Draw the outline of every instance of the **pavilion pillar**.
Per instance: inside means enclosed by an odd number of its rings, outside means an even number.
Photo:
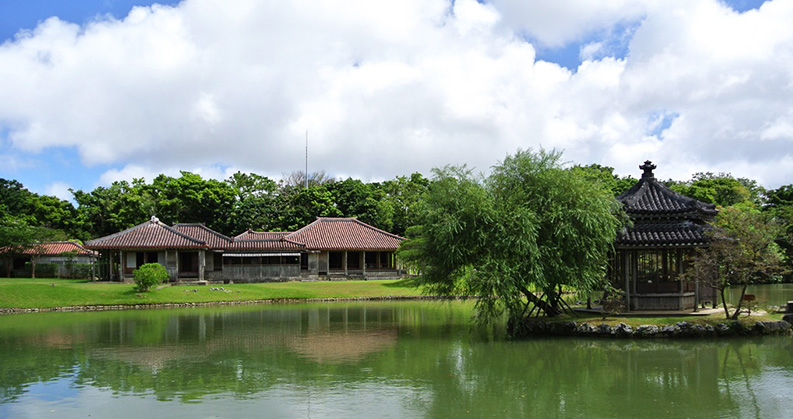
[[[699,278],[695,278],[695,295],[694,308],[694,312],[698,312],[698,307],[700,302],[699,287]]]
[[[361,252],[361,263],[363,274],[365,277],[366,271],[366,252],[365,250]]]
[[[346,249],[343,253],[343,264],[345,276],[348,275],[348,253]]]
[[[623,251],[624,265],[624,271],[625,289],[626,307],[626,311],[630,311],[631,307],[630,306],[630,257],[631,251]]]
[[[637,288],[638,276],[638,270],[639,272],[638,262],[640,254],[639,250],[632,250],[631,253],[631,273],[634,293],[636,293]]]

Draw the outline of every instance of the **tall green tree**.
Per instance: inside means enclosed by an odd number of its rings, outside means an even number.
[[[739,178],[735,178],[729,173],[714,174],[709,172],[705,173],[700,172],[693,175],[691,180],[684,182],[668,181],[664,183],[677,192],[704,202],[711,203],[724,207],[731,206],[742,203],[748,203],[759,204],[764,190],[751,180]]]
[[[427,191],[430,181],[420,173],[416,172],[408,176],[399,176],[392,180],[385,181],[381,185],[381,189],[385,194],[385,199],[379,203],[385,208],[378,210],[382,217],[388,217],[390,214],[390,228],[386,227],[389,222],[383,222],[383,228],[397,235],[404,236],[408,228],[416,223],[419,204],[423,196]]]
[[[708,247],[698,250],[693,262],[693,268],[687,276],[696,275],[708,285],[720,291],[724,310],[727,318],[737,319],[741,312],[744,296],[748,285],[758,282],[767,281],[770,276],[783,274],[784,270],[783,262],[784,256],[775,241],[782,233],[782,225],[750,205],[736,205],[722,210],[713,225],[713,229],[708,232],[710,239]],[[731,313],[726,303],[725,291],[733,286],[741,286],[741,296],[738,300],[736,309]]]
[[[787,268],[786,280],[791,281],[793,270],[793,185],[784,185],[776,189],[767,191],[765,195],[763,210],[766,213],[782,226],[784,233],[777,239],[777,243],[781,248],[785,255],[785,264]]]
[[[462,291],[479,296],[476,303],[481,320],[493,319],[506,310],[513,325],[537,307],[548,315],[558,315],[562,310],[561,293],[566,286],[585,293],[604,284],[607,257],[617,233],[624,220],[611,190],[576,171],[566,170],[561,166],[561,153],[541,150],[537,153],[519,150],[515,155],[506,157],[487,178],[477,177],[463,167],[449,167],[434,170],[434,177],[420,206],[419,224],[408,230],[408,239],[400,251],[402,257],[421,271],[421,280],[433,293],[454,294]]]
[[[245,173],[237,172],[225,181],[230,185],[236,196],[229,224],[229,234],[236,234],[249,229],[268,231],[278,227],[278,202],[280,191],[278,184],[269,178],[252,173]]]
[[[626,191],[636,184],[637,180],[629,176],[621,177],[613,173],[614,169],[612,167],[604,166],[597,164],[591,164],[586,166],[576,165],[570,168],[570,170],[575,171],[595,182],[599,182],[611,190],[616,197]]]

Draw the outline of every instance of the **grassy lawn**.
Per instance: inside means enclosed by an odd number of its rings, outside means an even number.
[[[11,278],[0,278],[0,308],[44,308],[91,305],[121,305],[173,303],[191,303],[280,299],[342,298],[363,297],[410,296],[421,296],[421,290],[415,287],[411,280],[294,282],[200,286],[169,286],[146,293],[135,293],[133,285],[113,283],[96,283],[84,280]],[[232,292],[212,291],[211,287],[221,287]]]

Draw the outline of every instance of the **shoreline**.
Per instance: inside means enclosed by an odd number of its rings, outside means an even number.
[[[110,304],[106,305],[102,304],[69,306],[42,308],[0,308],[0,315],[58,312],[86,312],[132,310],[203,307],[220,306],[253,305],[284,304],[291,304],[325,302],[386,301],[413,300],[467,300],[469,297],[420,295],[389,296],[349,297],[307,298],[282,298],[247,300],[170,303]]]
[[[642,325],[634,327],[622,322],[616,325],[594,322],[556,321],[533,320],[520,323],[515,333],[516,338],[524,339],[536,337],[573,337],[635,339],[694,338],[712,338],[735,337],[764,336],[793,336],[793,325],[785,320],[773,321],[757,321],[750,327],[736,320],[726,320],[713,324],[702,324],[682,321],[662,326],[652,325]]]

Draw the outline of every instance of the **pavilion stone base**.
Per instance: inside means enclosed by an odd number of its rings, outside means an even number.
[[[636,294],[630,296],[630,310],[676,311],[694,309],[695,305],[695,293],[691,292],[686,292],[682,293],[648,294]]]

